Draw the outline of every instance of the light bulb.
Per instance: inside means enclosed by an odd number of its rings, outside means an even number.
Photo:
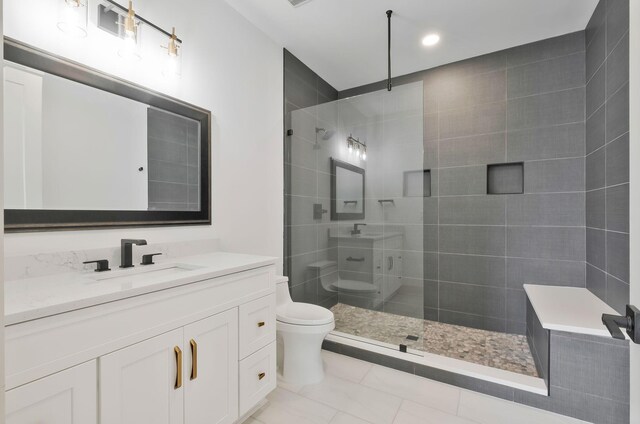
[[[440,40],[440,36],[437,34],[433,33],[425,36],[422,40],[422,44],[427,47],[436,45]]]
[[[362,155],[362,160],[366,160],[367,157],[366,150],[365,150]]]
[[[82,38],[87,36],[87,13],[86,0],[59,0],[59,20],[57,26],[60,30],[71,37]]]
[[[167,49],[167,54],[165,63],[164,68],[162,73],[168,77],[179,76],[181,72],[181,56],[179,52],[180,45],[176,35],[175,28],[174,26],[167,47],[161,46]]]
[[[129,6],[127,15],[124,19],[124,34],[122,47],[119,51],[119,55],[124,58],[127,59],[139,60],[141,57],[138,48],[140,33],[140,29],[139,25],[135,20],[135,10],[134,12],[132,1],[129,1]]]
[[[351,153],[352,153],[353,149],[353,147],[352,143],[348,143],[348,152]]]

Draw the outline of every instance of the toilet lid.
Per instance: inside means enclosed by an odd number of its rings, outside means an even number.
[[[277,320],[281,322],[298,325],[322,325],[331,323],[334,319],[333,313],[327,309],[313,304],[294,302],[290,302],[280,306],[276,309]]]

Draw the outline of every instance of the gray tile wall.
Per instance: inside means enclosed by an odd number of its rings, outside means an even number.
[[[190,211],[200,211],[200,129],[199,122],[167,112],[152,108],[148,108],[147,118],[148,148],[148,200],[149,210]]]
[[[522,285],[526,283],[585,286],[585,130],[585,31],[574,33],[396,78],[395,85],[422,80],[424,85],[424,169],[432,169],[432,197],[425,199],[424,215],[425,285],[425,318],[503,332],[526,333],[525,297]],[[487,164],[524,161],[524,194],[487,195]],[[384,88],[383,82],[339,92],[343,98]],[[624,193],[615,192],[610,196],[624,197]],[[606,217],[619,225],[614,215]]]
[[[629,384],[629,342],[607,338],[555,331],[550,331],[549,350],[550,373],[549,397],[516,390],[513,399],[517,402],[567,415],[598,424],[628,424],[630,411]]]
[[[586,101],[587,118],[586,125],[586,247],[586,281],[588,289],[622,314],[629,297],[629,78],[629,0],[601,0],[586,29],[586,74],[587,78]]]
[[[284,271],[290,280],[292,297],[296,301],[320,304],[328,306],[336,300],[332,298],[319,298],[319,293],[325,293],[318,289],[319,281],[307,272],[307,265],[328,257],[328,242],[329,216],[327,212],[319,221],[313,218],[313,204],[322,203],[325,210],[329,209],[329,196],[324,194],[325,189],[319,186],[319,181],[329,181],[329,170],[319,166],[318,152],[314,150],[315,132],[307,130],[320,126],[316,116],[307,116],[313,122],[308,125],[301,121],[309,114],[300,113],[297,122],[292,122],[291,116],[293,111],[337,100],[338,92],[330,85],[288,51],[284,48],[284,150],[285,176]],[[287,129],[293,129],[293,137],[286,134]]]

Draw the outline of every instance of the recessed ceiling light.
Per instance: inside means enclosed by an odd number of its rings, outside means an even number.
[[[425,46],[433,46],[437,44],[440,40],[440,36],[437,34],[433,33],[425,36],[422,40],[422,44]]]

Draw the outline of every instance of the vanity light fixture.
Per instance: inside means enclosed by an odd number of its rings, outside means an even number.
[[[88,15],[87,0],[58,0],[58,21],[57,26],[63,33],[76,38],[82,38],[87,36],[87,17]]]
[[[133,6],[133,2],[130,0],[126,16],[124,17],[122,25],[123,35],[123,43],[119,53],[120,56],[126,59],[133,59],[137,60],[141,59],[141,55],[139,51],[139,47],[141,43],[141,33],[140,22],[136,20],[136,15]]]
[[[351,134],[347,139],[347,145],[349,153],[351,153],[355,150],[357,159],[358,158],[366,161],[367,155],[367,147],[365,143],[360,141],[361,140],[354,138]]]
[[[175,27],[173,27],[171,35],[167,46],[161,46],[167,50],[167,56],[165,65],[162,73],[166,76],[179,76],[181,72],[181,55],[179,51],[181,44],[176,36]]]

